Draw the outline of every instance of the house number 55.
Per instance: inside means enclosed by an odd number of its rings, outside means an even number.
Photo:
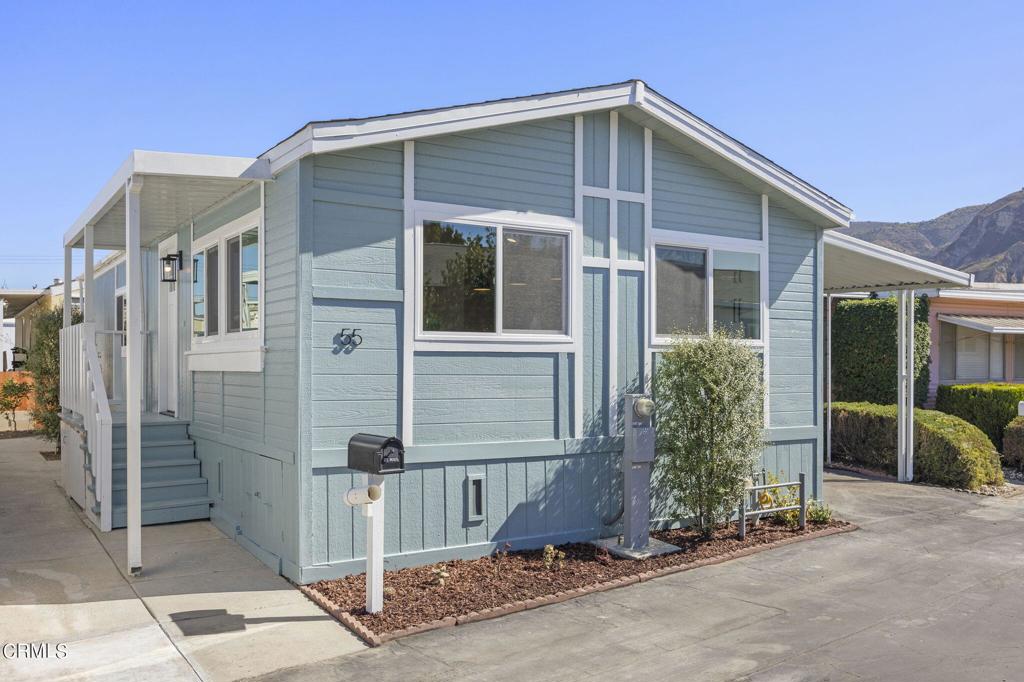
[[[361,330],[358,328],[343,328],[339,335],[339,342],[342,347],[350,347],[354,348],[359,346],[363,341],[363,337],[357,333]]]

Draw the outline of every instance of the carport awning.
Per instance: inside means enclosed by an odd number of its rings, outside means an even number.
[[[22,311],[38,299],[44,294],[44,290],[20,290],[0,289],[0,301],[5,301],[5,306],[0,311],[7,318],[12,318]]]
[[[940,314],[937,318],[941,321],[968,328],[994,334],[1024,335],[1024,317],[988,316],[978,316],[947,314]]]
[[[973,275],[829,230],[824,236],[824,289],[826,293],[905,290],[909,289],[970,287],[973,281]]]

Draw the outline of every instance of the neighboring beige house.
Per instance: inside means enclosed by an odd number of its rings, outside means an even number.
[[[8,300],[5,318],[14,318],[14,346],[27,351],[31,349],[34,343],[34,323],[36,315],[43,311],[63,308],[64,288],[62,279],[54,278],[53,283],[45,288],[39,289],[11,291],[0,291],[0,299]],[[80,306],[80,281],[75,279],[72,283],[72,306],[76,307]]]
[[[970,289],[928,291],[930,297],[931,356],[931,379],[929,389],[928,404],[934,404],[938,385],[993,381],[1020,383],[1024,381],[1024,314],[1024,284],[974,283]]]

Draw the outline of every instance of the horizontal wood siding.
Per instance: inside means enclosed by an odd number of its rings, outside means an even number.
[[[258,184],[252,184],[241,190],[231,197],[217,206],[197,217],[193,223],[193,232],[194,238],[199,238],[230,222],[259,208],[260,202],[260,193]]]
[[[215,502],[210,515],[224,531],[234,535],[236,528],[246,541],[290,564],[298,563],[297,517],[299,496],[296,467],[298,390],[296,353],[298,224],[297,219],[298,167],[292,166],[267,185],[264,240],[264,299],[262,303],[265,351],[263,372],[191,372],[191,433]],[[259,206],[258,187],[254,206],[249,192],[239,194],[204,217],[204,230],[208,232]],[[187,315],[192,306],[186,304],[182,314]]]
[[[769,290],[770,320],[770,425],[775,427],[810,426],[816,424],[817,387],[816,376],[817,359],[816,294],[817,289],[815,266],[818,229],[799,219],[782,207],[772,203],[769,210],[770,285]]]
[[[417,353],[414,362],[414,433],[416,443],[477,443],[550,439],[558,437],[559,421],[557,356],[544,354],[472,353]]]
[[[657,228],[749,239],[761,239],[761,216],[760,195],[717,171],[701,163],[697,159],[659,137],[655,136],[653,142],[652,174],[653,226]]]
[[[572,217],[574,210],[574,126],[572,117],[565,117],[416,140],[415,185],[416,199],[489,208],[537,212]]]

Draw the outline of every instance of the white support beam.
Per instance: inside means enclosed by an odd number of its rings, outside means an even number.
[[[915,293],[913,289],[906,291],[907,309],[905,313],[907,329],[905,333],[907,346],[906,352],[907,360],[907,423],[905,427],[906,440],[905,449],[904,475],[907,482],[913,481],[914,477],[914,444],[915,362]]]
[[[143,181],[141,176],[134,175],[128,178],[125,188],[126,208],[125,245],[127,314],[126,409],[126,501],[127,567],[131,575],[141,574],[142,564],[141,531],[141,425],[143,390],[143,345],[145,338],[143,334],[142,301],[143,292],[140,201]],[[104,500],[104,504],[110,504],[111,500]]]
[[[64,292],[63,307],[63,327],[70,327],[72,320],[72,247],[64,246],[64,275],[63,288]]]
[[[832,380],[832,294],[825,294],[825,326],[826,340],[825,344],[826,366],[826,397],[827,405],[825,430],[826,428],[826,440],[827,464],[832,465],[832,405],[833,401]]]
[[[95,226],[88,223],[85,227],[84,242],[85,259],[84,268],[84,276],[81,290],[83,321],[92,324],[95,320],[95,312],[96,308],[94,298],[95,287],[94,272],[94,240]]]

